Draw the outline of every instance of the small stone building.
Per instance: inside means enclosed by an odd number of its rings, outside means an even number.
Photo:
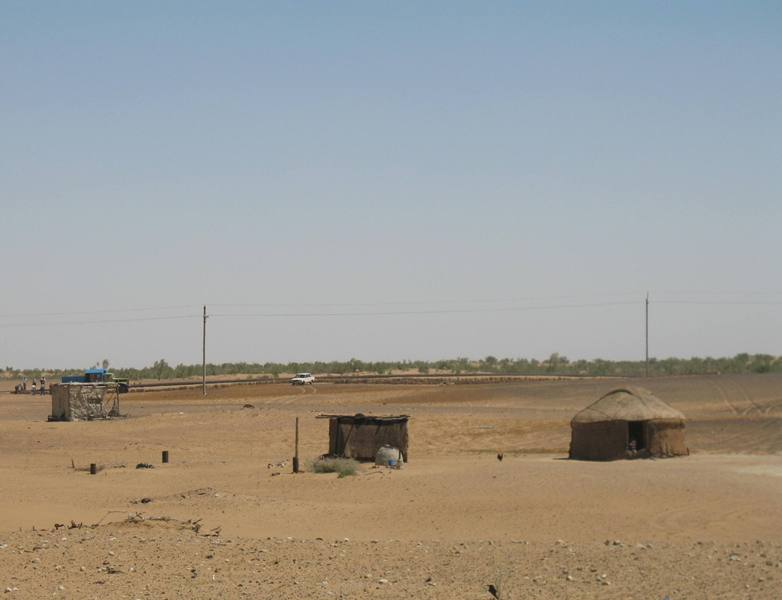
[[[61,383],[51,385],[52,412],[48,420],[55,421],[71,421],[104,419],[114,416],[119,416],[119,402],[116,386],[109,386],[105,384],[89,383]]]
[[[374,461],[378,450],[385,445],[400,449],[405,463],[409,461],[408,450],[409,441],[408,430],[408,415],[391,416],[370,416],[359,413],[354,415],[321,415],[317,418],[329,418],[329,456],[352,458],[363,461]]]
[[[613,460],[631,458],[680,456],[690,454],[685,442],[685,418],[683,414],[658,398],[645,388],[627,387],[613,390],[575,415],[571,422],[570,458],[586,460]]]

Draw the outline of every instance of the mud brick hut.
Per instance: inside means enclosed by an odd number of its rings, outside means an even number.
[[[685,443],[685,416],[643,388],[628,387],[613,390],[575,415],[571,422],[571,433],[570,458],[586,460],[613,460],[629,458],[660,457],[688,455],[689,451]]]
[[[66,383],[51,385],[52,411],[49,421],[72,421],[104,419],[114,416],[119,416],[119,401],[116,388],[105,384],[87,383]]]
[[[408,462],[408,447],[409,443],[408,428],[409,415],[391,416],[370,416],[359,413],[354,415],[321,415],[317,418],[329,418],[329,455],[341,457],[352,458],[363,461],[374,461],[378,449],[384,445],[388,445],[399,449],[402,453],[404,461]]]

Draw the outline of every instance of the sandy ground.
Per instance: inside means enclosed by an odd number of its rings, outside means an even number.
[[[0,394],[0,588],[12,597],[131,598],[491,598],[486,586],[500,584],[503,598],[782,598],[782,377],[774,376],[665,378],[639,382],[687,414],[690,458],[604,463],[565,460],[570,416],[617,383],[600,381],[431,386],[329,385],[302,388],[274,385],[217,388],[205,400],[196,389],[122,396],[128,418],[109,422],[46,423],[50,399]],[[301,417],[302,457],[312,458],[328,450],[328,422],[313,417],[320,412],[411,414],[411,463],[398,472],[365,466],[356,477],[290,473],[294,417]],[[93,461],[103,468],[95,477],[82,470]],[[171,464],[160,465],[160,452],[170,451]],[[140,461],[156,465],[154,469],[135,469]]]

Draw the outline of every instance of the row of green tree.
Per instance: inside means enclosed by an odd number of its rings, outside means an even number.
[[[457,358],[433,361],[364,361],[354,358],[347,361],[316,362],[262,363],[241,362],[237,363],[206,364],[207,376],[232,375],[269,375],[273,377],[304,371],[320,374],[341,374],[364,373],[387,374],[400,372],[466,374],[488,373],[493,374],[603,376],[643,376],[647,370],[644,361],[621,361],[598,359],[573,361],[555,352],[546,359],[508,358],[486,357],[482,359]],[[651,376],[727,373],[733,374],[782,372],[782,357],[764,354],[751,354],[744,353],[731,357],[716,358],[708,357],[650,359],[648,370]],[[163,358],[149,366],[142,368],[113,368],[115,375],[133,380],[187,378],[201,376],[202,364],[183,364],[171,365]],[[8,366],[3,374],[5,378],[32,377],[38,378],[44,375],[50,377],[78,374],[81,370],[67,369],[42,369],[18,370]],[[105,359],[100,363],[107,368],[110,362]]]

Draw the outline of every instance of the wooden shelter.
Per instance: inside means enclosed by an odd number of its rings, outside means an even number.
[[[684,415],[643,388],[628,387],[613,390],[575,415],[571,422],[571,433],[570,458],[588,460],[612,460],[629,458],[662,457],[688,455],[689,451],[684,440],[685,419]]]
[[[382,446],[387,445],[397,448],[401,451],[405,462],[409,462],[408,449],[409,442],[408,429],[409,415],[387,416],[371,416],[358,413],[354,415],[319,415],[319,418],[329,418],[329,455],[341,457],[352,458],[363,461],[374,461],[377,452]]]

